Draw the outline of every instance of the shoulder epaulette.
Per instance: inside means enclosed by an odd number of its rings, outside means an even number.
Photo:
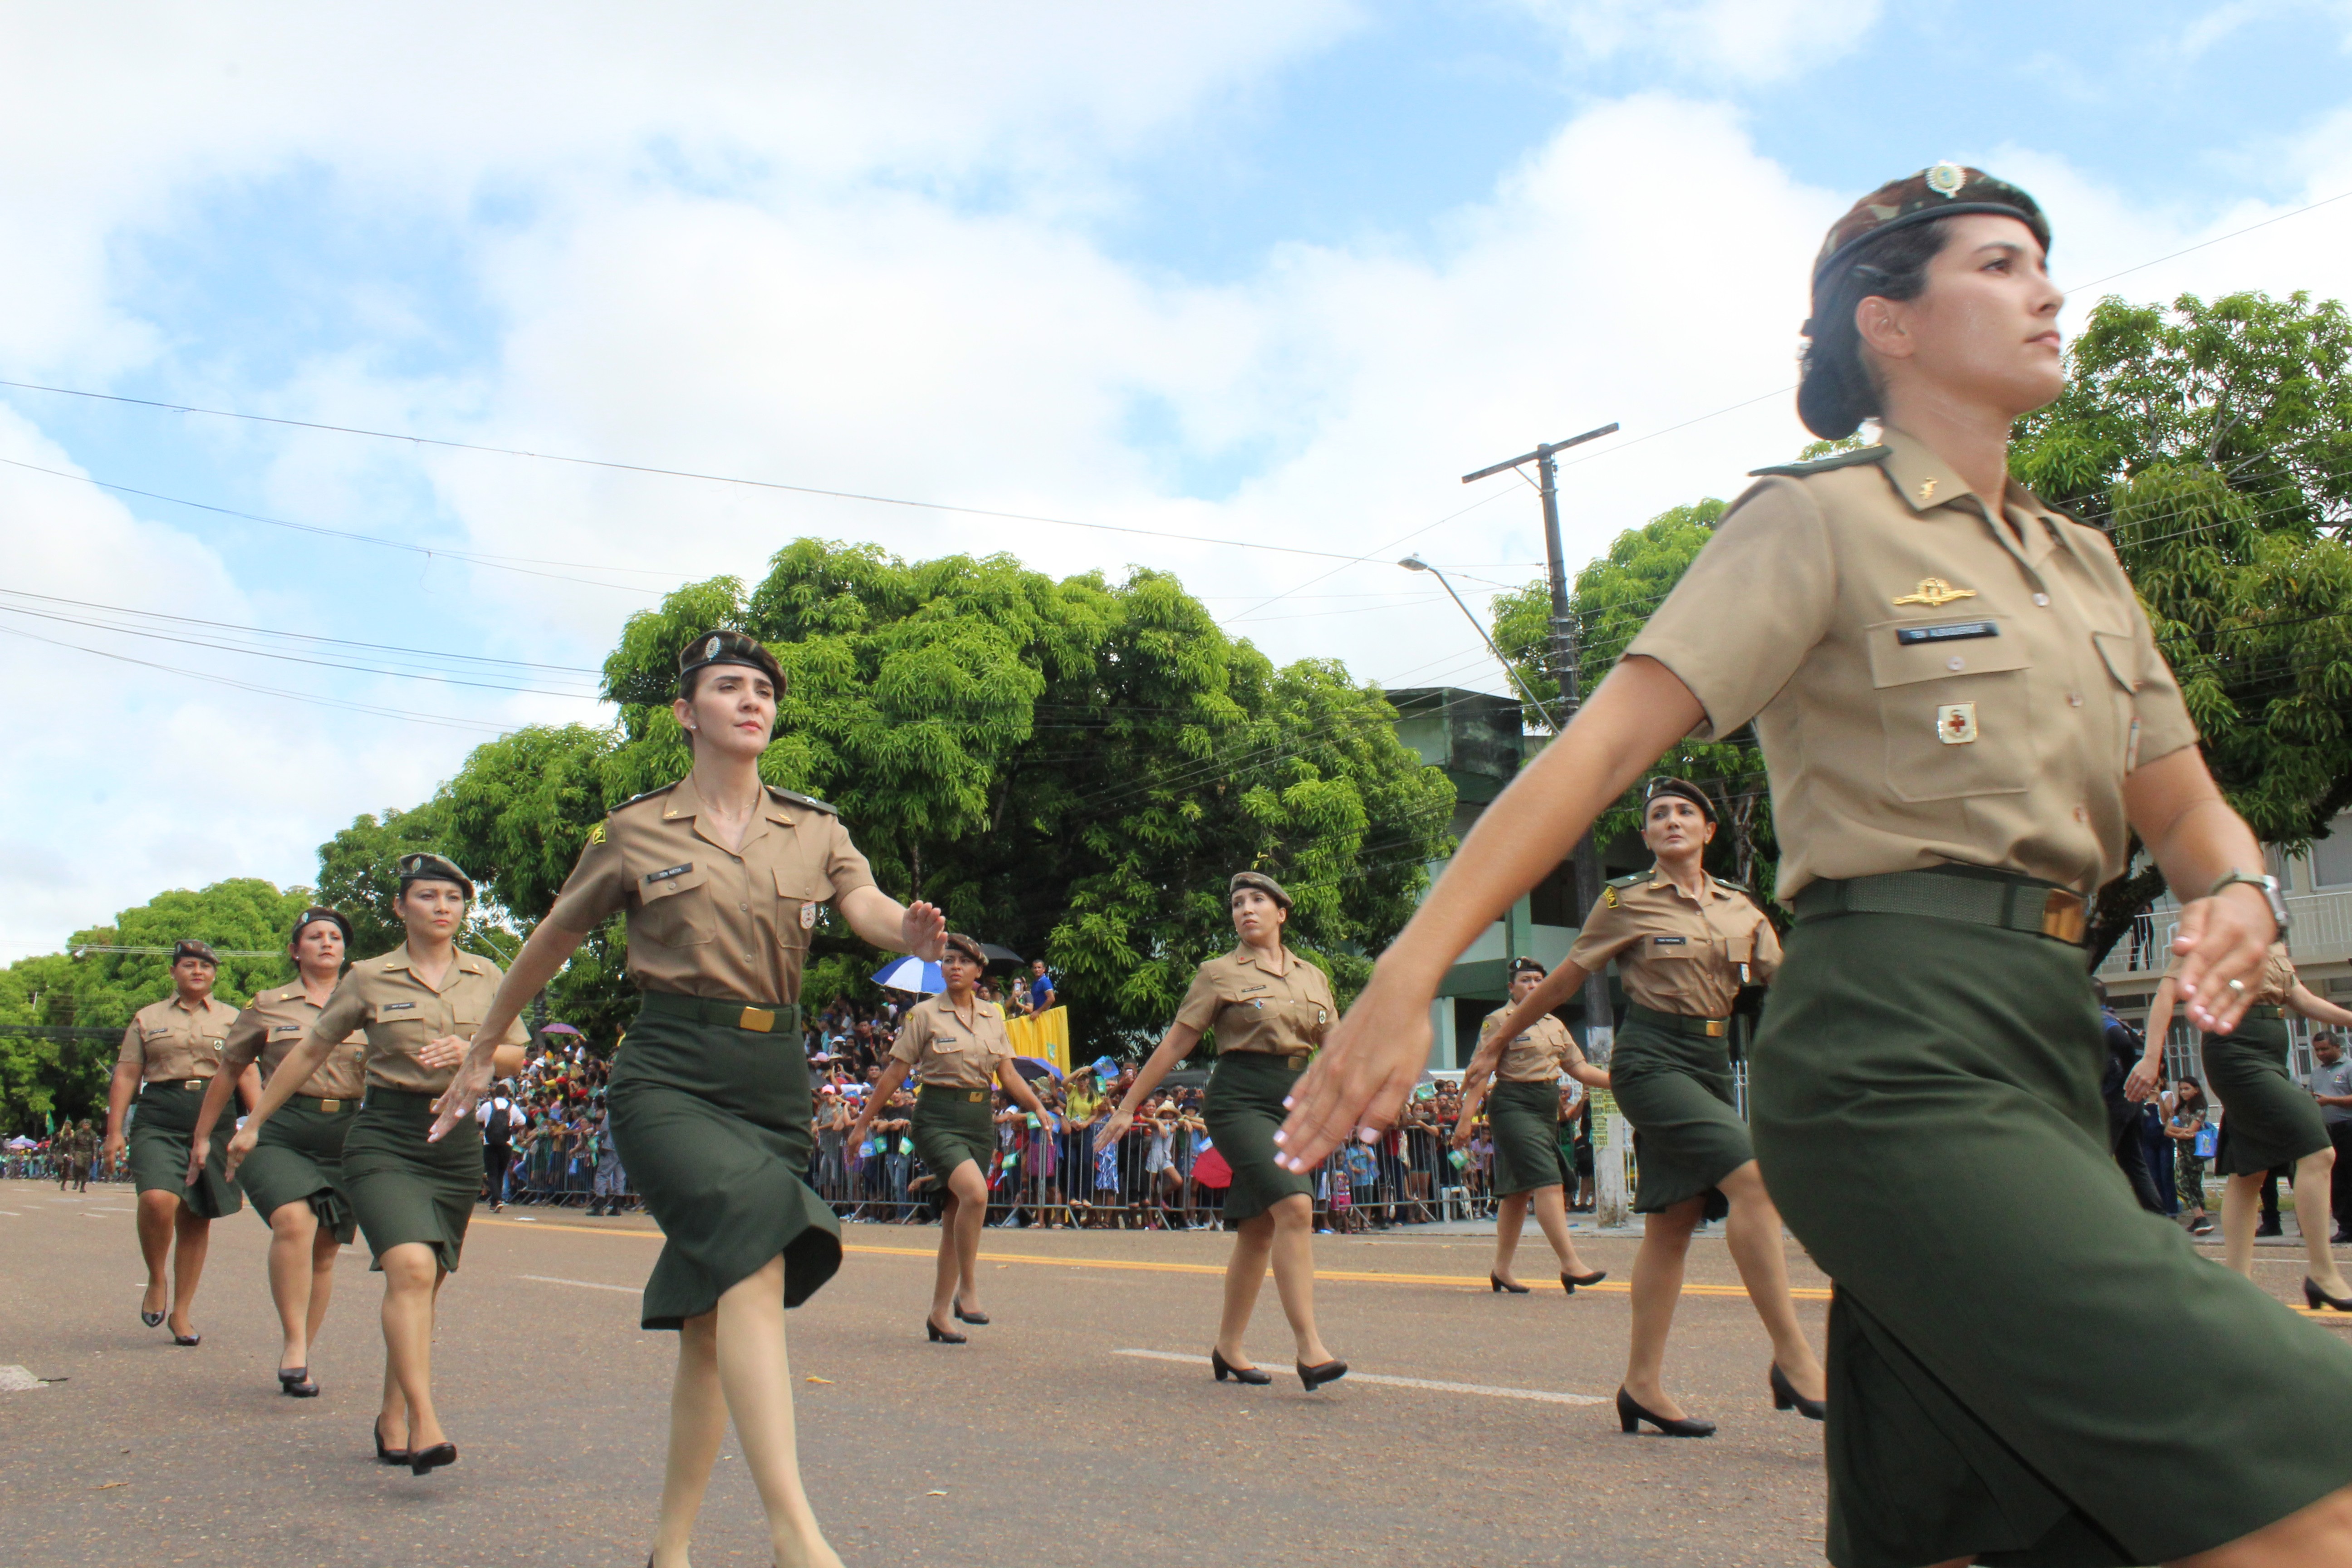
[[[769,784],[767,792],[779,799],[835,816],[840,815],[838,809],[830,804],[814,797]]]
[[[1622,889],[1647,880],[1652,873],[1646,872],[1638,872],[1608,880],[1604,885],[1610,888]]]
[[[1879,462],[1891,454],[1891,448],[1883,445],[1874,445],[1832,454],[1814,460],[1764,467],[1750,471],[1750,477],[1780,477],[1801,478],[1846,467]]]
[[[613,808],[614,812],[650,800],[674,790],[681,781],[674,781],[642,793],[630,798]]]
[[[1742,885],[1723,877],[1713,877],[1709,879],[1717,886],[1733,892],[1747,896],[1748,889]]]

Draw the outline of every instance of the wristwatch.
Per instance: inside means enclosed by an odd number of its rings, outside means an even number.
[[[2231,885],[2242,884],[2255,888],[2261,891],[2275,922],[2278,939],[2284,940],[2289,928],[2289,915],[2275,876],[2252,874],[2233,869],[2218,879],[2209,890],[2208,897],[2216,896]]]

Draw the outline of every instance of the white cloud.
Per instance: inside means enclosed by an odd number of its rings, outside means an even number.
[[[1771,80],[1832,61],[1858,47],[1880,15],[1881,0],[1518,0],[1521,5],[1558,29],[1571,58],[1584,61],[1633,54],[1655,58],[1680,71],[1709,78],[1749,81]]]

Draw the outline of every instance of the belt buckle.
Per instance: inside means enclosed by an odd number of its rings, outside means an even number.
[[[1706,1037],[1712,1038],[1720,1037],[1725,1034],[1725,1021],[1718,1019],[1706,1019],[1704,1023],[1704,1032]]]
[[[205,1080],[199,1079],[184,1080],[181,1086],[184,1089],[191,1091],[201,1091],[205,1088]]]
[[[339,1113],[342,1107],[342,1101],[339,1099],[322,1099],[318,1102],[320,1112],[329,1114]]]
[[[772,1032],[776,1016],[772,1010],[747,1005],[740,1012],[738,1026],[748,1031],[765,1033]]]
[[[2041,928],[2043,934],[2072,944],[2081,944],[2086,933],[2087,919],[2086,900],[2068,890],[2053,889],[2046,893]]]
[[[968,1100],[971,1102],[980,1102],[985,1100],[989,1094],[987,1090],[972,1090],[968,1092]]]

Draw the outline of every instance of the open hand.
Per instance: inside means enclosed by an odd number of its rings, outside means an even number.
[[[1472,1124],[1466,1120],[1457,1123],[1450,1138],[1451,1146],[1457,1149],[1466,1148],[1472,1138]]]
[[[430,1042],[417,1056],[421,1064],[436,1067],[457,1063],[459,1068],[446,1089],[435,1101],[436,1116],[427,1134],[428,1142],[437,1142],[459,1122],[473,1114],[478,1099],[488,1089],[493,1060],[488,1052],[476,1063],[466,1048],[467,1043],[448,1036]],[[437,1061],[431,1060],[445,1046],[457,1047],[458,1055]]]
[[[238,1129],[228,1143],[226,1157],[226,1174],[233,1179],[243,1161],[257,1144],[257,1127],[250,1118],[246,1124]]]
[[[183,1186],[194,1187],[199,1182],[209,1156],[210,1139],[192,1140],[191,1154]]]
[[[2231,1034],[2253,997],[2252,984],[2278,932],[2266,901],[2256,889],[2234,884],[2218,894],[2186,904],[2171,949],[2186,960],[2175,982],[2192,1023],[2210,1033]]]
[[[1276,1163],[1296,1173],[1309,1171],[1352,1134],[1368,1142],[1394,1122],[1427,1062],[1431,1038],[1428,996],[1414,998],[1376,969],[1372,982],[1334,1027],[1321,1052],[1290,1097],[1291,1114],[1275,1138],[1282,1151]]]
[[[1097,1131],[1093,1145],[1094,1152],[1098,1155],[1106,1150],[1115,1145],[1130,1130],[1134,1118],[1132,1111],[1121,1110],[1114,1111],[1110,1117]]]
[[[2123,1093],[2127,1100],[2134,1103],[2145,1102],[2156,1089],[2158,1075],[2157,1068],[2143,1060],[2135,1065],[2127,1075],[2123,1087]]]
[[[905,952],[928,962],[936,962],[943,955],[946,923],[943,912],[932,904],[919,900],[908,906],[902,921],[901,932]]]

